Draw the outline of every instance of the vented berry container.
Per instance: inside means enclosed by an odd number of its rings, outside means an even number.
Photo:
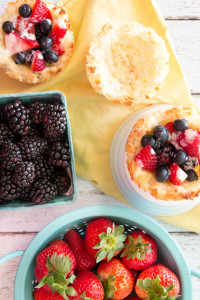
[[[77,198],[78,194],[78,190],[76,182],[75,166],[74,161],[74,154],[70,124],[69,118],[67,110],[67,102],[64,94],[59,91],[50,91],[46,92],[26,93],[0,95],[0,105],[10,102],[16,99],[18,99],[26,105],[30,104],[36,101],[41,101],[44,103],[52,103],[58,102],[64,105],[65,107],[67,123],[66,122],[67,143],[69,144],[70,152],[70,167],[66,170],[71,179],[71,186],[69,190],[66,195],[59,196],[45,204],[36,205],[33,203],[28,203],[20,201],[20,198],[13,201],[8,201],[4,204],[0,205],[0,210],[12,210],[29,208],[36,207],[45,207],[52,206],[60,204],[60,205],[69,204],[73,202]]]
[[[145,213],[153,215],[162,216],[171,216],[181,214],[186,212],[190,210],[200,204],[200,197],[197,197],[193,200],[167,201],[157,199],[153,197],[150,193],[140,189],[136,183],[132,181],[127,168],[126,161],[126,156],[125,147],[127,139],[134,125],[139,119],[144,117],[149,114],[153,113],[160,109],[164,110],[168,109],[173,106],[167,105],[156,105],[154,106],[148,107],[140,110],[132,114],[120,125],[115,134],[113,138],[110,150],[110,165],[113,178],[117,187],[123,196],[133,205],[138,209]]]
[[[126,233],[130,232],[137,228],[145,231],[154,238],[157,243],[159,256],[158,260],[170,268],[178,277],[180,281],[181,289],[180,293],[181,295],[180,300],[192,300],[193,293],[191,275],[193,275],[200,279],[200,272],[189,270],[187,263],[180,249],[176,243],[168,233],[163,228],[150,218],[132,209],[115,206],[91,206],[72,211],[59,217],[42,229],[31,242],[25,251],[18,251],[8,254],[0,259],[0,265],[8,260],[18,256],[22,256],[16,275],[14,293],[14,300],[33,300],[32,292],[34,284],[34,268],[37,255],[52,241],[59,238],[62,238],[69,229],[77,229],[80,234],[84,235],[88,222],[99,217],[107,217],[113,221],[118,225],[123,225]]]

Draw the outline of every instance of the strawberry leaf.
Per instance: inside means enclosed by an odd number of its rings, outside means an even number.
[[[117,289],[115,285],[113,284],[115,280],[115,276],[113,275],[108,275],[110,276],[106,279],[102,281],[102,283],[104,290],[104,299],[107,300],[111,298],[111,299],[114,298],[115,293],[114,293]]]
[[[92,298],[88,297],[87,297],[85,292],[83,292],[81,296],[81,299],[84,300],[94,300]]]
[[[142,237],[140,234],[139,236],[136,242],[135,242],[133,237],[129,235],[128,237],[129,243],[125,243],[125,250],[121,255],[121,257],[123,257],[127,256],[127,260],[131,258],[134,259],[135,257],[140,260],[144,260],[146,256],[146,253],[148,253],[152,252],[151,245],[150,243],[142,243]]]

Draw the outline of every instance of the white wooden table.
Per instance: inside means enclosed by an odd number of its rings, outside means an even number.
[[[49,208],[32,209],[23,211],[0,211],[0,256],[4,255],[10,252],[17,250],[25,249],[36,233],[51,221],[62,214],[74,209],[86,206],[99,204],[115,205],[128,206],[117,201],[97,190],[88,182],[80,178],[77,179],[80,194],[78,199],[74,204]],[[172,39],[178,58],[181,63],[193,97],[200,103],[200,0],[157,0],[165,17],[170,30]],[[172,236],[177,242],[185,255],[190,268],[200,271],[200,235],[186,231],[157,220],[165,229],[169,231]],[[0,300],[9,300],[14,299],[13,292],[15,273],[20,259],[16,258],[0,267]],[[200,280],[193,279],[194,300],[200,300]],[[4,1],[0,0],[0,4]]]

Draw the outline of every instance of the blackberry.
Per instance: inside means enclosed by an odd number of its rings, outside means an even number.
[[[49,166],[47,162],[46,158],[42,157],[39,156],[36,160],[35,162],[34,160],[35,168],[35,172],[36,178],[51,178],[52,176],[54,167],[53,166]]]
[[[37,138],[38,137],[43,137],[41,136],[42,134],[42,128],[40,126],[32,125],[29,133],[29,136]]]
[[[42,37],[46,36],[44,32],[41,30],[40,23],[36,23],[35,26],[35,33],[36,39],[40,44]]]
[[[11,177],[11,173],[9,172],[4,172],[1,174],[0,185],[0,194],[3,199],[9,201],[13,200],[19,197],[20,195],[21,189],[12,182]]]
[[[33,163],[31,162],[24,161],[16,165],[16,166],[12,175],[12,181],[17,185],[20,187],[26,187],[30,186],[33,182],[35,178],[35,168]]]
[[[21,151],[23,160],[31,161],[33,160],[40,155],[43,154],[46,149],[48,145],[47,141],[45,139],[38,137],[26,136],[28,137],[23,137],[17,144]]]
[[[35,124],[39,124],[42,123],[43,115],[44,109],[45,111],[46,104],[40,102],[36,102],[29,105],[29,107],[31,119]]]
[[[12,140],[14,139],[14,135],[7,126],[6,124],[2,123],[0,123],[0,147],[3,143],[3,141],[7,139]]]
[[[62,144],[58,142],[57,142],[50,147],[48,151],[48,164],[51,165],[58,167],[61,167],[65,168],[69,166],[70,156],[70,152],[69,148],[67,144]]]
[[[63,139],[65,131],[66,131],[66,115],[65,108],[63,105],[57,104],[51,105],[53,104],[48,104],[45,109],[43,115],[44,135],[49,141],[59,141]]]
[[[165,166],[169,165],[170,161],[171,162],[173,154],[174,154],[175,148],[172,144],[166,144],[163,146],[161,146],[161,148],[156,149],[157,158],[158,162],[157,165],[160,166]]]
[[[33,202],[36,204],[46,203],[47,202],[53,199],[57,196],[57,189],[56,185],[49,180],[50,179],[44,178],[46,179],[40,179],[34,183],[32,190],[30,191],[29,196],[32,202]]]
[[[59,171],[61,172],[56,172],[54,175],[55,181],[58,191],[59,194],[64,194],[68,192],[71,185],[71,179],[70,179],[68,174],[65,172]]]
[[[22,155],[20,150],[18,146],[9,140],[5,140],[7,141],[4,141],[0,150],[0,161],[1,169],[5,169],[11,171],[15,168],[16,164],[21,162],[22,160]]]
[[[4,107],[4,113],[6,121],[7,121],[10,128],[13,132],[14,134],[18,134],[24,136],[28,134],[30,130],[30,126],[29,111],[19,100],[16,100],[11,103],[5,104]]]
[[[32,188],[32,185],[29,186],[22,189],[19,197],[20,199],[21,200],[25,202],[31,202],[29,195],[30,192]]]
[[[180,167],[185,171],[189,171],[187,170],[193,169],[197,166],[199,165],[198,159],[197,158],[188,156],[188,158]]]

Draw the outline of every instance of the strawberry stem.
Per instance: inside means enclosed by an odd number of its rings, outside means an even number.
[[[137,259],[141,259],[141,260],[145,259],[146,253],[148,253],[152,252],[151,245],[150,243],[142,243],[142,237],[140,234],[137,240],[135,244],[135,242],[133,237],[132,236],[128,236],[129,242],[129,244],[126,243],[125,246],[125,250],[121,255],[121,257],[127,256],[127,260],[131,258],[133,259],[133,258],[137,257]]]

